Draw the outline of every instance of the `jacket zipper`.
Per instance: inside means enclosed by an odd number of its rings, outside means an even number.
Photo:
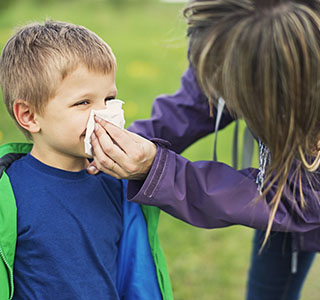
[[[4,263],[8,271],[9,275],[9,291],[10,295],[9,296],[9,300],[11,300],[13,296],[13,286],[14,288],[13,281],[13,275],[11,271],[10,272],[10,268],[8,262],[7,262],[2,249],[0,246],[0,256]]]

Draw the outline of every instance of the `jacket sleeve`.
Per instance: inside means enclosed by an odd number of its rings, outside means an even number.
[[[201,91],[197,83],[193,70],[191,67],[182,75],[180,89],[173,95],[163,95],[156,98],[153,104],[151,119],[139,120],[134,123],[127,129],[149,139],[154,138],[160,138],[171,142],[169,148],[177,153],[180,153],[197,140],[213,132],[216,118],[216,109],[213,107],[213,117],[210,117],[209,108],[207,99]],[[226,110],[222,115],[219,128],[223,128],[234,120]]]
[[[260,229],[266,229],[270,212],[268,202],[273,196],[272,191],[267,195],[267,199],[257,200],[259,195],[255,181],[257,170],[249,169],[238,171],[222,163],[206,161],[191,162],[181,156],[158,144],[157,154],[152,167],[145,181],[129,181],[127,193],[128,200],[143,204],[157,206],[171,215],[195,226],[207,228],[215,228],[238,224]],[[320,227],[320,209],[319,198],[312,194],[307,195],[308,205],[306,210],[301,209],[297,201],[292,201],[291,189],[287,188],[276,214],[272,230],[283,231],[305,232]]]

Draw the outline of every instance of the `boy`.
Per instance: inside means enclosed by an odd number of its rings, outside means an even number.
[[[23,300],[62,299],[157,299],[171,297],[171,291],[157,284],[156,269],[161,281],[167,277],[166,271],[153,262],[147,238],[146,224],[136,222],[136,217],[141,220],[141,211],[135,207],[129,207],[123,199],[123,182],[102,173],[95,176],[86,173],[87,157],[84,151],[84,140],[88,118],[92,109],[104,109],[107,101],[115,98],[117,93],[115,81],[116,61],[110,47],[95,34],[83,27],[61,22],[47,21],[43,24],[31,24],[22,28],[7,42],[2,54],[0,68],[1,86],[5,103],[10,114],[27,137],[32,139],[33,145],[7,145],[1,148],[0,154],[4,155],[0,168],[6,169],[1,178],[0,191],[7,190],[10,184],[9,192],[0,194],[10,200],[13,192],[17,209],[17,216],[12,205],[8,208],[8,202],[0,204],[0,213],[4,210],[6,217],[0,220],[4,233],[0,241],[0,300],[7,299]],[[12,158],[12,152],[19,153],[20,159]],[[152,256],[162,255],[159,248]],[[16,249],[10,246],[16,238]],[[11,221],[17,219],[17,226]],[[14,263],[12,276],[13,256]]]

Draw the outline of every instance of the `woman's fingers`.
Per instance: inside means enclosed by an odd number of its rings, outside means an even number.
[[[150,148],[156,148],[154,144],[148,140],[136,134],[120,128],[111,123],[105,121],[99,118],[98,122],[112,140],[126,155],[127,157],[120,157],[117,155],[121,154],[117,151],[113,152],[111,148],[108,148],[110,145],[109,139],[104,145],[102,140],[104,136],[103,131],[99,130],[97,135],[103,149],[111,158],[120,163],[127,164],[126,158],[130,161],[142,161],[147,158],[149,153],[153,156],[153,154]]]
[[[113,124],[99,118],[96,118],[97,122],[108,134],[111,138],[125,153],[129,153],[134,145],[135,139],[134,137],[128,138],[128,137],[131,133],[126,130],[124,130]]]
[[[126,153],[122,147],[118,144],[118,141],[113,139],[109,133],[109,126],[102,127],[98,122],[95,127],[95,131],[94,132],[96,136],[101,147],[101,150],[115,161],[120,161],[126,158]],[[123,130],[119,128],[115,128],[121,132],[116,135],[120,136]],[[113,126],[111,127],[115,127],[117,126]]]
[[[108,122],[102,120],[96,119],[98,124],[95,128],[95,134],[92,139],[92,143],[94,154],[94,160],[98,169],[117,178],[138,179],[144,179],[151,168],[156,152],[156,145],[148,140],[126,130],[120,128]]]
[[[108,136],[106,133],[101,137],[104,141],[104,145],[107,145],[106,149],[102,148],[100,142],[95,134],[93,133],[91,141],[92,145],[94,159],[94,163],[97,168],[97,169],[114,177],[119,178],[122,173],[121,169],[114,160],[109,157],[106,153],[108,153],[108,149],[114,148],[117,147]],[[113,152],[118,151],[123,151],[120,149],[112,149]],[[102,133],[99,134],[102,135]],[[109,139],[109,144],[108,142]]]

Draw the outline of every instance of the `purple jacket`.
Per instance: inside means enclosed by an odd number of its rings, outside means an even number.
[[[272,197],[272,191],[267,195],[266,200],[254,201],[259,195],[256,182],[257,169],[248,169],[237,171],[225,164],[212,161],[203,161],[191,162],[179,155],[187,147],[200,138],[214,131],[215,117],[209,117],[209,110],[206,98],[200,90],[191,68],[182,76],[181,87],[176,94],[159,96],[153,104],[152,117],[147,120],[136,121],[128,129],[152,140],[158,144],[157,152],[153,165],[145,181],[129,181],[127,196],[129,201],[137,202],[141,204],[157,206],[173,216],[198,227],[211,228],[223,227],[238,224],[260,229],[266,229],[270,211],[268,202]],[[308,205],[306,210],[302,210],[297,201],[291,201],[293,186],[288,185],[276,214],[273,224],[273,230],[293,232],[296,238],[298,249],[302,251],[320,251],[320,187],[314,186],[315,191],[310,190],[308,183],[304,185]],[[228,113],[224,112],[220,124],[221,129],[234,120]]]

